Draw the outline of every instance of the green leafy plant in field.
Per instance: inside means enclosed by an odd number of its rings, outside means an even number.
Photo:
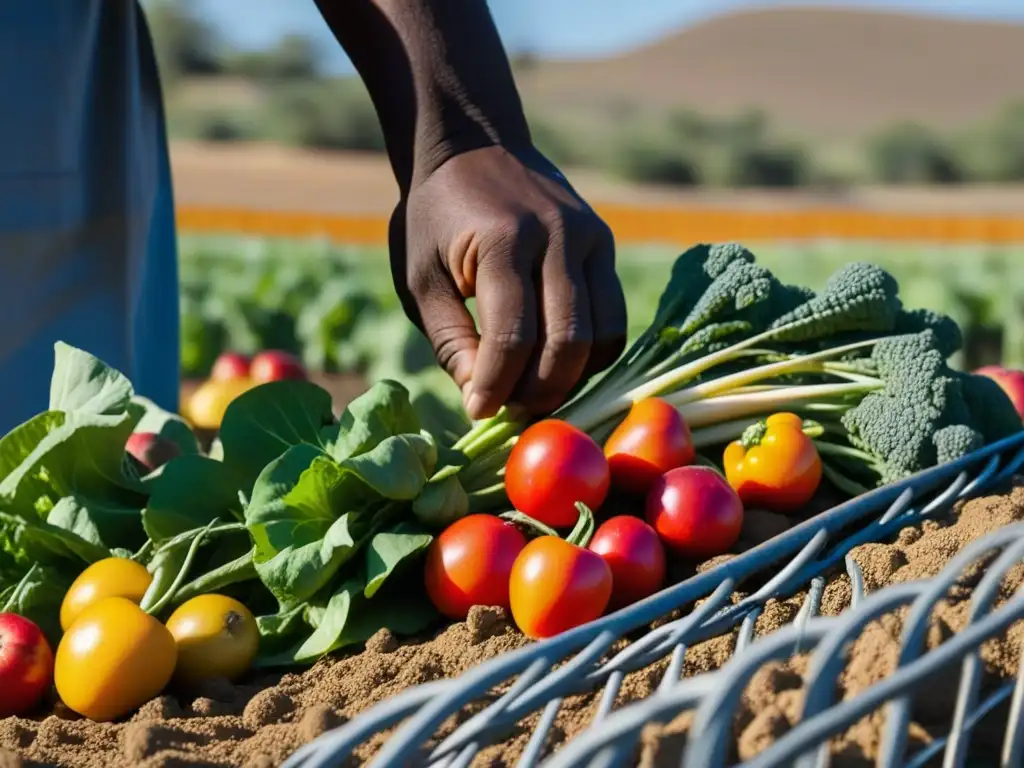
[[[242,395],[228,408],[221,430],[222,460],[201,454],[193,434],[179,418],[136,396],[128,379],[87,353],[58,343],[49,409],[0,438],[0,607],[27,615],[55,635],[61,597],[73,579],[89,564],[111,556],[131,557],[145,564],[154,578],[141,606],[160,617],[189,598],[216,590],[240,598],[256,613],[263,638],[260,665],[307,663],[334,649],[364,640],[385,625],[396,633],[420,631],[437,618],[415,579],[405,579],[407,565],[422,553],[434,537],[411,513],[411,505],[435,470],[440,449],[431,433],[423,430],[407,389],[393,381],[380,381],[335,418],[329,394],[308,381],[281,381],[262,385]],[[124,450],[130,433],[153,431],[178,444],[182,453],[154,472],[143,476]]]

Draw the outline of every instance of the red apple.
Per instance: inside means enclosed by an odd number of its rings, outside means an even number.
[[[248,356],[235,352],[224,352],[215,361],[210,374],[210,378],[216,380],[224,380],[244,378],[249,377],[250,360]]]
[[[180,454],[180,450],[177,444],[155,433],[145,432],[139,432],[131,434],[126,445],[126,451],[144,466],[147,471],[152,472]]]
[[[976,369],[975,374],[988,377],[997,383],[1010,399],[1019,415],[1024,419],[1024,371],[1004,368],[1000,366],[992,365]]]
[[[250,375],[253,380],[258,383],[289,379],[304,380],[308,378],[305,369],[299,360],[293,355],[287,352],[279,350],[266,350],[255,355],[250,366]]]
[[[1,613],[0,618],[0,706],[0,718],[24,714],[38,705],[53,680],[54,655],[41,629],[30,620],[14,613]]]

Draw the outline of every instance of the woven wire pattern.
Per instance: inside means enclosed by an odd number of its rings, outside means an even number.
[[[823,768],[829,764],[828,740],[885,703],[886,721],[880,766],[923,766],[943,752],[943,768],[965,765],[972,727],[986,714],[1009,699],[1010,710],[1000,766],[1024,765],[1024,674],[980,700],[982,668],[978,647],[1024,616],[1024,596],[1018,595],[991,610],[1004,576],[1013,565],[1024,561],[1024,523],[1007,526],[969,544],[933,579],[890,586],[866,596],[860,569],[849,553],[860,544],[885,541],[904,527],[947,513],[955,503],[1007,483],[1024,463],[1023,432],[963,458],[871,492],[822,513],[744,553],[628,607],[556,637],[498,656],[456,678],[418,685],[380,703],[295,752],[283,768],[324,768],[341,764],[369,737],[401,723],[368,765],[379,767],[423,765],[433,768],[466,768],[483,747],[501,742],[511,726],[539,709],[542,713],[518,766],[540,766],[548,735],[566,696],[601,689],[600,701],[591,725],[548,757],[542,765],[558,768],[629,765],[642,728],[692,708],[696,716],[683,757],[683,768],[725,767],[736,708],[751,677],[767,662],[813,651],[805,682],[806,696],[800,723],[745,765]],[[870,621],[905,604],[909,606],[897,672],[850,700],[835,702],[836,679],[845,666],[845,648]],[[911,692],[937,670],[959,661],[962,669],[951,732],[914,755],[906,755]],[[926,653],[924,641],[932,609],[967,567],[994,551],[1000,552],[973,591],[969,625],[942,645]],[[695,644],[730,632],[739,627],[733,659],[717,671],[682,679],[685,650]],[[611,711],[625,675],[666,658],[670,660],[655,694]],[[792,624],[755,641],[754,626],[768,600],[786,598],[805,590],[808,596]],[[842,563],[851,578],[852,605],[838,617],[819,616],[825,574]],[[441,724],[503,683],[512,683],[506,692],[438,743],[428,746]],[[607,659],[609,650],[620,638],[701,600],[688,614],[658,626]],[[739,583],[756,576],[767,579],[759,589],[735,603],[730,600]]]

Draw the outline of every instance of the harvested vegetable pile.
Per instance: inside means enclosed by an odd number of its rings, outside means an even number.
[[[213,681],[306,665],[380,637],[421,637],[445,621],[462,621],[481,606],[501,606],[530,639],[556,635],[651,594],[706,559],[735,549],[744,526],[767,510],[793,517],[954,458],[1021,430],[1020,417],[1002,387],[990,378],[953,371],[945,361],[962,343],[956,323],[929,311],[903,308],[894,278],[874,265],[852,264],[836,272],[819,294],[780,282],[740,245],[695,247],[677,259],[653,323],[612,369],[592,381],[552,417],[530,424],[509,408],[472,426],[393,380],[380,380],[336,417],[329,393],[309,381],[284,379],[239,387],[219,421],[218,438],[207,455],[184,420],[135,395],[128,379],[84,351],[57,343],[49,409],[0,439],[0,642],[22,649],[0,668],[0,683],[18,691],[0,715],[25,713],[52,679],[65,707],[94,721],[118,721],[164,690],[191,694]]]
[[[256,677],[242,685],[212,684],[196,698],[164,696],[147,704],[127,723],[101,724],[75,719],[64,710],[37,720],[11,718],[0,721],[0,764],[5,768],[30,768],[46,763],[77,768],[228,766],[260,768],[277,764],[300,745],[373,704],[412,685],[462,673],[493,656],[521,646],[526,641],[497,610],[476,608],[466,623],[457,623],[429,638],[402,643],[386,630],[374,636],[362,653],[323,660],[300,675]],[[853,550],[871,592],[888,584],[933,576],[967,543],[1010,523],[1024,520],[1024,488],[1018,487],[1008,495],[970,501],[953,518],[904,529],[892,544],[867,544]],[[800,699],[800,658],[793,663],[769,665],[758,674],[744,697],[733,755],[748,759],[786,731]],[[842,686],[848,695],[883,678],[895,663],[899,614],[869,626],[855,647]],[[873,766],[881,734],[881,718],[877,714],[866,718],[833,743],[834,764],[848,768]],[[688,726],[687,716],[646,730],[638,756],[641,766],[676,766]],[[954,689],[931,690],[915,709],[911,746],[923,743],[949,723]],[[986,644],[983,655],[988,673],[1001,679],[1015,675],[1021,646],[1021,626],[1015,626],[1003,639]],[[569,697],[553,729],[552,748],[585,729],[597,706],[597,695]],[[718,668],[732,656],[736,632],[690,648],[684,672],[689,676]],[[535,715],[502,745],[485,749],[475,765],[513,766],[529,738]],[[959,590],[935,616],[930,646],[962,628],[968,590]],[[626,677],[617,705],[652,694],[664,671],[665,661]],[[761,636],[794,619],[805,595],[769,603],[756,628]],[[828,581],[822,606],[824,614],[836,614],[849,606],[850,586],[846,575],[837,571]],[[787,519],[766,513],[749,516],[741,549],[785,527]],[[1006,595],[1020,586],[1024,573],[1019,567],[1006,582]],[[366,759],[382,742],[378,737],[360,751],[351,765]]]

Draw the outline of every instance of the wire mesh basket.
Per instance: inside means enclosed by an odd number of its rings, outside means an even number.
[[[484,747],[501,742],[515,725],[539,711],[540,716],[517,765],[558,767],[631,765],[643,729],[692,710],[693,721],[678,759],[685,768],[712,768],[737,762],[730,748],[737,707],[750,679],[768,662],[808,653],[802,710],[795,726],[743,765],[821,768],[830,764],[829,739],[884,705],[885,722],[878,764],[886,766],[966,766],[975,724],[998,707],[1008,708],[998,765],[1024,766],[1023,676],[983,691],[980,647],[1024,616],[1024,596],[997,601],[1007,571],[1024,560],[1024,523],[1005,526],[963,548],[935,578],[888,586],[867,594],[861,569],[849,552],[864,543],[887,541],[902,529],[948,513],[956,503],[1006,484],[1024,462],[1024,432],[969,455],[843,503],[749,550],[635,604],[556,637],[500,655],[458,677],[419,685],[384,701],[297,751],[284,768],[320,768],[345,764],[359,745],[398,725],[371,761],[372,766],[420,765],[453,768],[469,766]],[[906,605],[897,666],[893,673],[851,698],[836,700],[836,680],[845,667],[850,643],[874,620]],[[954,710],[948,733],[909,755],[908,729],[913,693],[942,672],[952,681],[960,664]],[[984,569],[973,585],[967,626],[937,647],[926,648],[925,638],[932,610],[969,567]],[[547,755],[548,735],[567,696],[599,690],[599,702],[588,728]],[[734,657],[717,671],[683,677],[684,655],[694,644],[736,631]],[[755,637],[755,625],[767,602],[807,593],[792,623],[766,636]],[[665,667],[654,693],[614,709],[625,675],[657,664]],[[853,591],[850,606],[838,616],[820,615],[826,575],[845,567]],[[462,723],[442,738],[437,737],[441,724],[459,714]],[[741,599],[733,599],[738,584],[754,582],[759,585]],[[482,707],[488,693],[501,686],[506,690]]]

